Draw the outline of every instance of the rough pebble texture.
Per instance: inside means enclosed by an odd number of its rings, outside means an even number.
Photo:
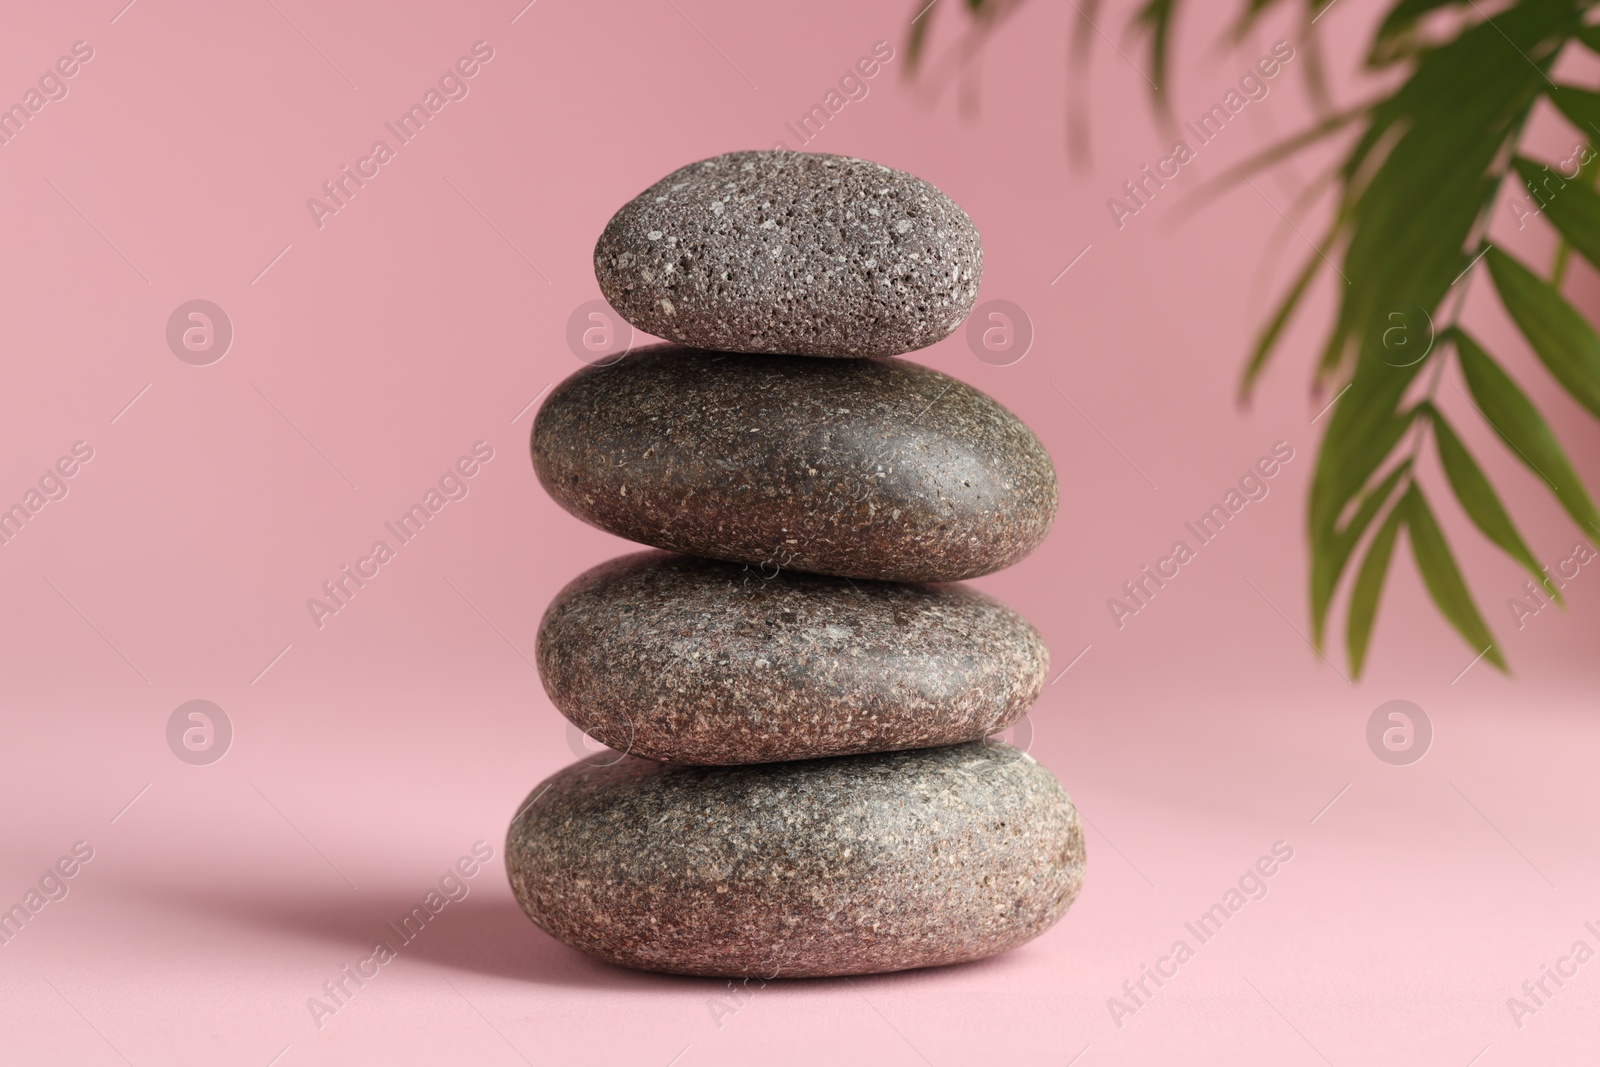
[[[889,356],[928,346],[955,331],[974,305],[983,268],[980,238],[968,215],[935,186],[911,175],[868,161],[840,156],[782,151],[728,153],[677,170],[628,203],[609,222],[595,248],[595,268],[601,291],[621,316],[648,334],[707,349],[829,356]]]
[[[946,745],[983,738],[1019,719],[1038,697],[1049,667],[1043,638],[1020,615],[984,594],[964,587],[871,582],[757,568],[650,551],[607,562],[578,577],[549,606],[538,633],[538,668],[554,705],[585,732],[618,751],[659,760],[698,764],[745,764]]]
[[[606,768],[580,763],[556,774],[532,792],[508,832],[506,860],[514,895],[535,924],[574,948],[624,966],[693,975],[775,978],[873,973],[970,961],[1010,949],[1042,933],[1065,913],[1083,883],[1084,843],[1078,813],[1054,776],[1017,749],[979,744],[737,768],[697,768],[630,758]]]
[[[1057,509],[1055,469],[1041,443],[1011,412],[970,386],[926,367],[900,360],[826,360],[787,356],[748,357],[662,345],[642,349],[607,367],[586,367],[559,384],[540,409],[532,434],[533,461],[544,487],[567,511],[602,529],[652,546],[730,561],[867,579],[933,582],[961,580],[998,570],[1020,560],[1045,537]]]

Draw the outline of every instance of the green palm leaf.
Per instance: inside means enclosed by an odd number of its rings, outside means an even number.
[[[1252,346],[1239,385],[1245,399],[1287,334],[1287,325],[1325,264],[1339,276],[1337,311],[1315,361],[1314,384],[1335,393],[1309,490],[1310,600],[1314,638],[1318,648],[1343,575],[1380,516],[1354,580],[1346,635],[1355,672],[1366,663],[1382,589],[1402,524],[1431,597],[1454,627],[1498,666],[1505,667],[1431,511],[1411,477],[1412,459],[1394,455],[1409,431],[1433,432],[1446,477],[1463,508],[1484,535],[1542,580],[1532,553],[1479,465],[1433,403],[1450,346],[1434,343],[1413,363],[1384,345],[1393,314],[1421,308],[1431,322],[1450,324],[1459,316],[1477,259],[1483,259],[1504,304],[1551,375],[1589,410],[1600,417],[1600,334],[1559,294],[1560,275],[1572,248],[1600,267],[1600,196],[1587,187],[1600,155],[1574,180],[1517,154],[1533,107],[1545,96],[1585,135],[1600,145],[1600,92],[1551,84],[1549,71],[1574,40],[1600,53],[1600,27],[1587,25],[1600,0],[1508,0],[1491,18],[1475,0],[1390,0],[1366,54],[1369,66],[1402,65],[1403,77],[1378,99],[1336,114],[1326,109],[1308,129],[1249,158],[1202,187],[1196,200],[1351,124],[1357,132],[1331,172],[1340,189],[1331,220]],[[1600,516],[1571,463],[1533,404],[1481,348],[1446,324],[1439,341],[1454,339],[1472,401],[1506,443],[1550,485],[1561,505],[1589,532],[1600,536]],[[1482,240],[1497,196],[1511,171],[1536,184],[1540,209],[1563,237],[1550,282]],[[1159,108],[1166,113],[1170,50],[1182,0],[1140,0],[1131,25],[1147,34]],[[1304,65],[1315,82],[1315,38],[1309,25],[1334,6],[1330,0],[1300,0]],[[1252,27],[1281,0],[1239,0],[1233,35]],[[1416,389],[1423,368],[1430,368],[1425,391]],[[1449,8],[1458,19],[1433,19]]]

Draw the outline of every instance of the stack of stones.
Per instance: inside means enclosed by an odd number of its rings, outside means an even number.
[[[1043,687],[1049,660],[1039,633],[1013,610],[957,582],[1014,564],[1043,540],[1058,507],[1055,471],[1039,440],[1002,405],[958,380],[895,357],[947,337],[972,309],[981,277],[981,242],[969,217],[924,180],[860,159],[788,152],[739,152],[687,166],[648,189],[611,218],[594,252],[599,286],[616,311],[640,330],[672,340],[575,373],[554,390],[536,417],[531,449],[539,480],[560,505],[588,524],[659,549],[618,558],[586,572],[557,595],[538,631],[538,666],[552,703],[583,731],[625,756],[580,761],[530,792],[508,831],[507,864],[515,896],[534,923],[567,944],[616,964],[656,971],[731,977],[850,975],[956,963],[989,956],[1034,938],[1064,914],[1083,883],[1084,846],[1078,813],[1057,780],[1024,752],[989,738],[1025,715]]]

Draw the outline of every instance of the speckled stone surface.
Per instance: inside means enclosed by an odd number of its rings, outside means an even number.
[[[793,572],[765,573],[755,567],[649,551],[609,561],[578,577],[549,605],[538,634],[538,666],[545,687],[558,709],[590,735],[614,749],[653,759],[699,764],[742,764],[937,746],[981,739],[1019,719],[1037,699],[1048,670],[1048,651],[1038,632],[1013,610],[967,587],[857,581]]]
[[[533,922],[566,944],[611,962],[648,970],[711,976],[797,977],[872,973],[963,962],[1005,951],[1039,935],[1063,915],[1083,884],[1084,844],[1078,813],[1051,773],[1016,749],[979,742],[950,747],[734,768],[689,767],[629,758],[607,768],[581,763],[557,773],[530,794],[507,834],[506,861],[514,894]]]
[[[1021,559],[1045,537],[1057,509],[1057,485],[1051,459],[1033,433],[998,402],[964,383],[926,367],[903,360],[824,360],[804,357],[722,354],[662,345],[640,350],[607,367],[586,367],[556,386],[535,419],[531,451],[541,483],[560,505],[588,523],[647,545],[730,561],[860,578],[902,581],[955,581],[996,571]]]
[[[928,346],[953,332],[973,307],[981,280],[982,254],[978,233],[968,215],[936,187],[917,177],[868,161],[841,156],[783,151],[734,152],[684,167],[662,179],[616,212],[598,241],[593,259],[601,291],[618,313],[643,332],[684,344],[719,350],[833,356],[888,356]]]

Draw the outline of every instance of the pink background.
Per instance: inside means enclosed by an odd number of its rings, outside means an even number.
[[[1306,245],[1278,217],[1319,159],[1283,167],[1189,215],[1185,195],[1310,116],[1298,61],[1125,230],[1111,224],[1104,200],[1171,144],[1151,117],[1144,77],[1099,39],[1092,69],[1093,167],[1069,170],[1062,139],[1069,6],[1029,3],[998,34],[979,72],[976,118],[953,89],[931,100],[901,78],[908,5],[642,0],[627,5],[355,3],[72,0],[14,11],[0,40],[0,99],[16,99],[78,39],[95,55],[1,153],[6,388],[0,394],[0,499],[9,505],[79,439],[95,456],[0,554],[5,742],[0,747],[0,902],[10,904],[80,839],[95,856],[0,954],[0,1059],[33,1064],[619,1063],[1426,1064],[1587,1063],[1600,1036],[1600,962],[1591,962],[1518,1028],[1505,1002],[1600,921],[1594,647],[1600,632],[1600,567],[1569,586],[1570,607],[1514,624],[1504,605],[1523,577],[1465,523],[1429,459],[1423,477],[1516,676],[1480,664],[1428,605],[1406,549],[1397,555],[1366,680],[1348,686],[1341,639],[1326,664],[1307,646],[1303,505],[1321,427],[1306,381],[1336,285],[1323,278],[1251,408],[1233,403],[1240,358]],[[562,339],[571,310],[596,295],[590,249],[610,212],[673,167],[729,149],[769,146],[879,39],[898,55],[809,147],[864,156],[928,177],[970,211],[986,240],[983,295],[1025,307],[1037,337],[1020,364],[990,367],[957,335],[915,357],[991,392],[1037,430],[1057,460],[1064,503],[1053,535],[1028,561],[978,583],[1033,618],[1064,669],[1031,716],[1034,755],[1060,776],[1090,821],[1088,885],[1059,927],[1005,958],[936,972],[771,985],[735,1002],[723,983],[621,972],[568,951],[520,917],[498,861],[505,826],[524,794],[574,755],[529,663],[542,606],[576,573],[628,547],[564,514],[540,491],[525,455],[532,398],[579,366]],[[1296,457],[1215,543],[1119,632],[1104,603],[1280,439]],[[496,451],[469,489],[319,631],[305,603],[479,439]],[[481,838],[497,856],[419,939],[319,1028],[305,1004]],[[319,230],[304,204],[479,39],[495,50],[469,88]],[[1106,1005],[1280,839],[1295,849],[1263,900],[1251,903],[1119,1029]],[[1442,402],[1503,493],[1541,561],[1565,557],[1578,532],[1448,386]],[[1465,316],[1548,412],[1589,484],[1600,484],[1600,432],[1520,347],[1481,280]],[[1199,113],[1293,25],[1216,50],[1225,15],[1190,4],[1172,89],[1180,114]],[[163,339],[168,314],[195,297],[224,307],[236,331],[230,352],[209,367],[181,363]],[[236,730],[227,758],[202,768],[174,759],[164,735],[173,708],[197,697],[218,703]],[[1344,0],[1316,25],[1341,104],[1373,91],[1352,73],[1380,5]],[[1421,763],[1389,767],[1366,748],[1366,718],[1393,697],[1424,707],[1436,737]],[[1552,242],[1541,221],[1519,230],[1502,204],[1494,240],[1544,269]],[[1543,112],[1534,138],[1555,160],[1573,136]],[[944,54],[960,13],[944,0],[931,52]],[[1579,266],[1568,292],[1592,310],[1600,284]],[[1098,20],[1117,42],[1134,4],[1118,2]],[[1592,82],[1598,65],[1572,58],[1566,76]]]

